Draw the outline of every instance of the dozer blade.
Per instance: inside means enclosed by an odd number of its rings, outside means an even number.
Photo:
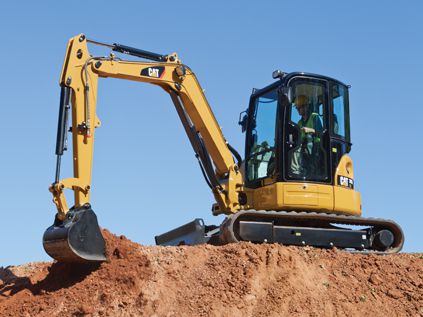
[[[51,257],[60,262],[92,262],[105,261],[105,242],[101,233],[94,211],[88,205],[80,208],[71,210],[67,213],[67,218],[63,221],[59,221],[56,217],[55,223],[46,230],[43,236],[43,246],[45,250]]]
[[[194,245],[209,243],[210,244],[217,244],[218,242],[219,226],[205,226],[203,219],[197,218],[195,220],[165,233],[155,236],[156,245],[167,246]]]

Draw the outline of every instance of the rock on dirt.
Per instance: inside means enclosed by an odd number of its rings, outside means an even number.
[[[419,316],[423,316],[423,254],[400,254],[385,256],[354,254],[336,250],[289,247],[273,244],[259,245],[248,243],[214,246],[146,247],[135,243],[122,236],[118,237],[103,229],[107,244],[108,261],[99,265],[73,265],[57,263],[30,263],[25,265],[0,268],[0,316],[204,316]]]

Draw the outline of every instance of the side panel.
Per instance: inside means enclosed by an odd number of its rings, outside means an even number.
[[[329,185],[302,183],[285,183],[279,182],[251,190],[249,197],[251,197],[250,207],[257,210],[263,209],[268,210],[292,210],[315,211],[332,212],[334,199],[333,192],[333,187]]]
[[[318,186],[309,184],[308,185],[304,184],[305,185],[297,184],[286,184],[284,187],[284,199],[285,205],[292,206],[319,206],[319,193]]]
[[[338,213],[349,214],[360,216],[361,214],[361,197],[360,193],[353,190],[344,188],[335,185],[334,189],[335,205],[335,209]]]
[[[289,209],[295,209],[299,208],[307,210],[310,209],[314,210],[315,208],[319,210],[330,212],[333,208],[333,188],[327,185],[309,184],[306,183],[302,184],[291,183],[284,186],[284,202],[285,206]]]
[[[283,189],[284,183],[274,183],[269,185],[268,185],[254,189],[250,189],[248,197],[249,203],[249,207],[253,209],[260,210],[262,209],[267,210],[275,210],[280,209],[277,207],[283,206]]]
[[[339,162],[335,172],[334,185],[334,208],[336,212],[350,214],[361,216],[361,197],[360,193],[354,190],[354,175],[353,166],[351,158],[347,155],[343,155]]]

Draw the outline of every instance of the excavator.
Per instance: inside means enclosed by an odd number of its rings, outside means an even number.
[[[92,262],[105,261],[105,243],[95,214],[90,203],[91,183],[95,129],[101,126],[96,110],[98,78],[115,78],[157,85],[169,94],[197,158],[203,175],[215,199],[212,210],[213,215],[225,214],[225,218],[219,226],[207,225],[200,218],[155,237],[157,245],[192,245],[204,243],[219,245],[243,241],[326,248],[338,248],[353,252],[395,253],[400,251],[405,240],[401,227],[392,220],[362,217],[361,195],[354,189],[354,173],[352,160],[348,154],[351,149],[348,85],[330,77],[308,73],[273,71],[274,82],[261,89],[253,89],[247,110],[240,113],[239,123],[245,136],[245,159],[227,142],[193,71],[181,61],[176,53],[164,55],[116,43],[109,44],[89,39],[82,33],[69,40],[60,78],[61,91],[56,146],[57,161],[55,179],[49,188],[57,211],[54,222],[43,234],[43,247],[50,256],[60,262]],[[68,133],[72,134],[73,166],[73,178],[60,179],[61,159],[68,146]],[[98,45],[111,49],[110,55],[96,57],[89,54],[88,45]],[[64,190],[74,191],[74,206],[68,206]]]

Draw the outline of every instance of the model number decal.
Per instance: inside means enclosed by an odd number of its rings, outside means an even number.
[[[142,69],[140,75],[143,76],[151,77],[156,78],[162,78],[165,72],[165,67],[161,66],[157,66],[159,67],[150,67]]]
[[[339,175],[338,178],[338,185],[345,187],[347,187],[351,189],[354,189],[354,180],[348,177]]]

